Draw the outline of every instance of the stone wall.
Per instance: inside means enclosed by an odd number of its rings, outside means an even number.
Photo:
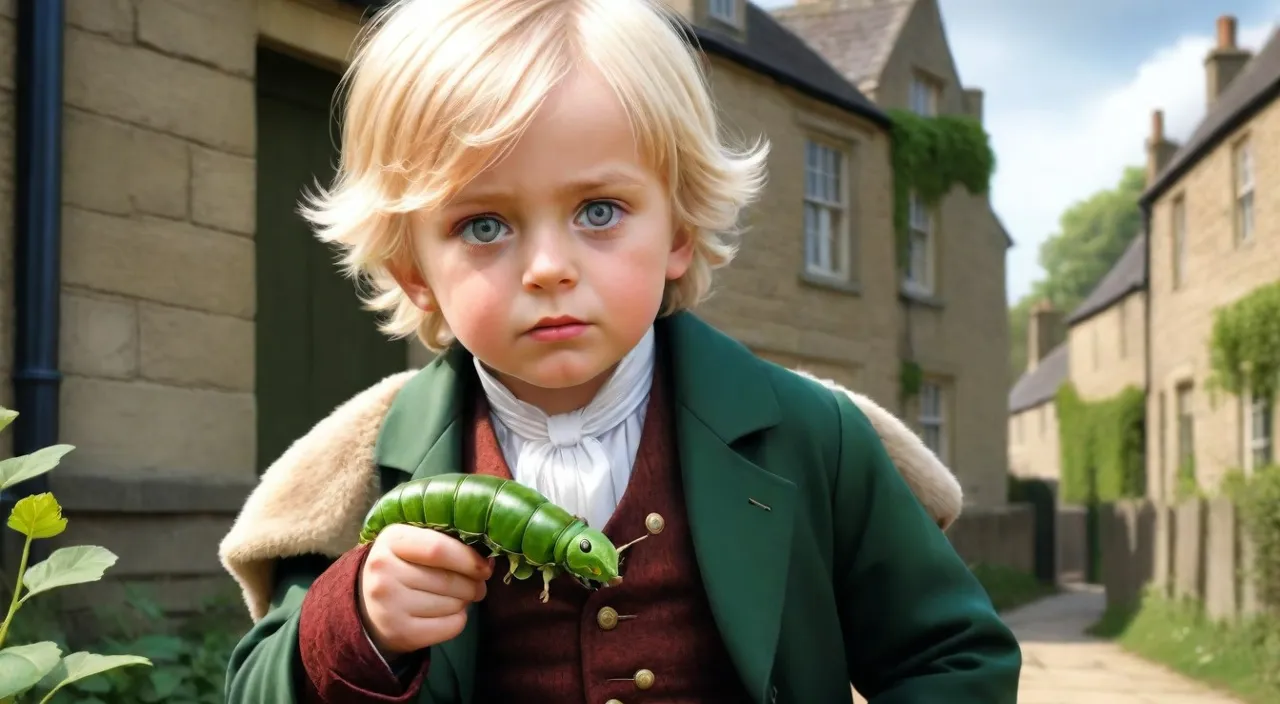
[[[966,507],[958,520],[946,532],[954,548],[968,564],[978,563],[1011,567],[1033,575],[1035,568],[1034,545],[1034,512],[1031,504],[1019,503],[1008,503],[997,507],[979,506]]]
[[[1145,322],[1145,293],[1132,293],[1090,318],[1071,327],[1068,334],[1070,369],[1069,377],[1083,400],[1094,401],[1109,398],[1120,392],[1127,386],[1145,387],[1146,369]]]
[[[1211,617],[1229,619],[1256,613],[1259,607],[1249,568],[1250,541],[1242,530],[1237,512],[1229,500],[1220,498],[1192,499],[1175,504],[1165,504],[1144,500],[1127,501],[1105,506],[1101,516],[1101,540],[1104,580],[1109,605],[1132,605],[1150,587],[1167,596],[1192,599],[1202,602]]]
[[[1010,473],[1021,478],[1059,481],[1061,474],[1061,460],[1059,431],[1055,403],[1051,400],[1040,405],[1009,416],[1008,435],[1010,439],[1009,456]]]
[[[771,176],[765,196],[747,211],[740,253],[730,266],[718,271],[714,295],[699,311],[707,320],[764,356],[792,367],[802,367],[856,386],[861,391],[893,408],[897,406],[898,389],[896,284],[893,277],[891,189],[887,135],[879,128],[851,114],[824,105],[718,57],[711,57],[711,84],[728,132],[748,141],[766,133],[771,144],[768,168]],[[803,215],[805,139],[812,134],[842,147],[850,161],[854,274],[846,285],[817,283],[804,275]]]

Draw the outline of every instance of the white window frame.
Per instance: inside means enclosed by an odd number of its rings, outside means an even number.
[[[1251,139],[1247,136],[1237,144],[1233,154],[1234,191],[1235,195],[1234,215],[1236,238],[1237,244],[1251,241],[1255,234],[1255,162]]]
[[[1245,467],[1251,472],[1274,463],[1274,434],[1275,420],[1272,400],[1268,398],[1254,398],[1251,393],[1246,393],[1242,400],[1245,405],[1244,427],[1246,444]]]
[[[940,99],[940,86],[935,80],[917,73],[911,77],[908,100],[910,110],[919,115],[927,117],[937,116]]]
[[[708,0],[708,14],[710,17],[723,22],[736,25],[738,21],[737,16],[738,5],[737,0]]]
[[[918,421],[920,428],[920,435],[925,444],[943,462],[948,461],[947,454],[948,449],[946,439],[946,399],[944,387],[936,381],[926,379],[921,382],[918,395],[919,410]]]
[[[1179,195],[1174,201],[1172,207],[1172,288],[1176,290],[1181,288],[1185,280],[1186,270],[1186,236],[1187,232],[1185,195]]]
[[[806,140],[803,218],[803,229],[806,273],[820,277],[848,281],[850,277],[850,255],[848,167],[848,154],[843,150],[827,142],[811,138]]]
[[[904,273],[904,287],[911,292],[928,295],[934,292],[935,254],[936,231],[932,209],[925,205],[914,191],[909,194],[908,251],[907,264]]]

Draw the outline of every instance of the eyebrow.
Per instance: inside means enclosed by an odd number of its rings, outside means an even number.
[[[559,196],[575,193],[601,190],[610,187],[638,187],[642,185],[642,177],[631,168],[616,166],[612,166],[559,185],[554,188],[554,195]],[[490,188],[478,187],[472,191],[462,193],[453,199],[449,206],[457,207],[481,201],[513,199],[513,190],[508,188]]]

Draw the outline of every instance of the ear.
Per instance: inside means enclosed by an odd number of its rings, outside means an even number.
[[[689,232],[687,228],[682,227],[677,229],[673,238],[672,249],[668,256],[666,275],[667,280],[675,280],[683,276],[690,266],[695,249],[695,239]]]
[[[406,265],[400,262],[388,263],[388,270],[399,286],[414,305],[427,312],[433,312],[435,308],[434,296],[418,268],[412,264]]]

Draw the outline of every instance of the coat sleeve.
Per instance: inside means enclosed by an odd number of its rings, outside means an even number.
[[[362,625],[355,596],[359,570],[369,547],[362,545],[333,562],[317,557],[292,558],[279,563],[277,588],[269,613],[239,642],[230,659],[226,689],[229,702],[290,701],[305,704],[406,704],[418,698],[429,661],[425,651],[410,656],[393,671],[372,645]]]
[[[1019,643],[998,615],[984,589],[919,502],[893,464],[865,415],[846,396],[836,394],[840,412],[840,448],[834,488],[837,552],[834,577],[852,685],[873,704],[905,704],[940,700],[955,704],[1015,704],[1022,660]]]

